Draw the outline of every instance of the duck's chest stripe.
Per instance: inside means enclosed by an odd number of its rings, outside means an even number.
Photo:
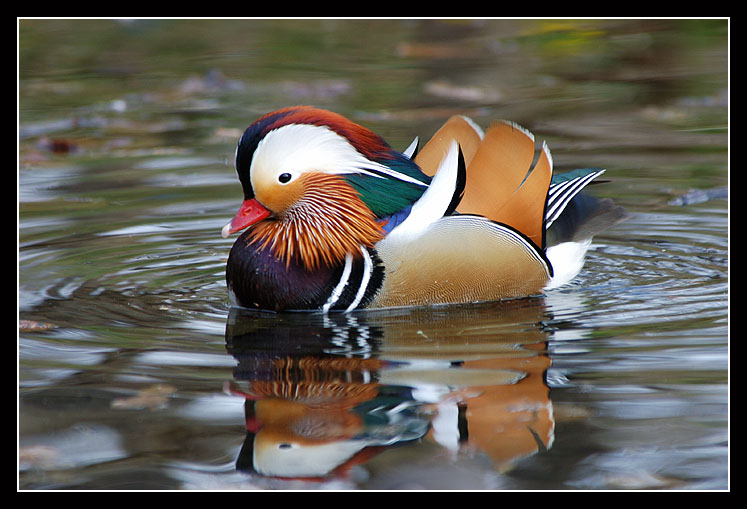
[[[326,313],[339,299],[343,291],[348,284],[352,270],[353,261],[353,257],[350,253],[346,253],[344,267],[339,281],[332,291],[331,295],[322,307],[322,311]]]
[[[371,257],[366,249],[361,246],[361,250],[363,257],[363,261],[364,265],[361,283],[356,294],[356,297],[346,310],[346,312],[352,311],[354,309],[359,305],[367,290],[373,271],[373,263]]]
[[[320,309],[325,313],[331,310],[342,310],[349,312],[366,304],[380,287],[383,277],[383,268],[380,261],[374,252],[370,252],[367,248],[360,246],[360,257],[347,253],[339,279],[333,288],[329,297]]]

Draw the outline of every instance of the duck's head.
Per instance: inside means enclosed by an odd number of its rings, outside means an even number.
[[[296,256],[308,270],[324,264],[332,265],[343,259],[347,253],[359,253],[360,246],[371,247],[383,237],[382,224],[392,215],[406,208],[419,198],[428,186],[430,180],[407,156],[395,151],[378,135],[336,113],[307,106],[296,106],[275,111],[261,117],[245,130],[236,149],[235,165],[244,193],[244,200],[237,214],[221,231],[224,237],[251,226],[249,241],[263,247],[271,246],[276,256],[288,263]]]

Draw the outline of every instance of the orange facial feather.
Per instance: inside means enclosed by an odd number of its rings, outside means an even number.
[[[301,176],[298,183],[304,189],[299,198],[279,216],[262,221],[253,227],[250,237],[250,243],[257,243],[260,249],[270,246],[274,254],[288,265],[295,256],[307,270],[314,270],[322,265],[331,266],[344,260],[347,253],[360,255],[360,245],[371,247],[382,238],[384,234],[374,215],[361,199],[356,191],[339,176],[320,173],[310,173]]]

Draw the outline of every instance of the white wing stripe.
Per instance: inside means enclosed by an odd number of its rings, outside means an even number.
[[[548,201],[547,210],[545,215],[546,221],[546,228],[548,228],[560,215],[574,196],[593,180],[604,172],[604,169],[581,177],[577,177],[568,181],[551,186],[548,195]]]

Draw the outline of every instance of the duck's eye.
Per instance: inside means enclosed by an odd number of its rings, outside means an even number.
[[[293,176],[289,173],[283,173],[278,176],[278,178],[279,182],[284,184],[290,181],[292,177]]]

